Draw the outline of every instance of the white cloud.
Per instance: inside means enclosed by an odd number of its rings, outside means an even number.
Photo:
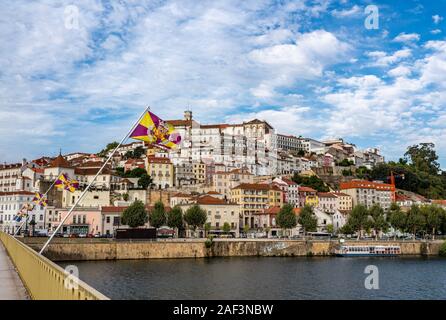
[[[434,23],[436,24],[440,23],[443,19],[444,18],[437,14],[435,15],[433,15],[432,18]]]
[[[341,10],[336,9],[331,12],[333,16],[340,18],[350,17],[353,16],[358,15],[362,12],[361,8],[357,5],[355,5],[349,9]]]
[[[386,52],[382,51],[375,51],[367,53],[367,56],[373,59],[372,65],[377,66],[387,66],[403,60],[411,56],[412,54],[412,50],[407,48],[395,51],[393,54],[387,54]]]
[[[388,74],[392,77],[396,77],[409,76],[411,73],[411,69],[406,66],[400,65],[388,71]]]
[[[432,34],[437,34],[441,33],[441,30],[439,29],[434,29],[429,32]]]
[[[416,33],[409,33],[409,34],[402,32],[404,33],[401,33],[396,37],[394,39],[395,42],[398,42],[409,43],[418,41],[420,39],[420,35]]]

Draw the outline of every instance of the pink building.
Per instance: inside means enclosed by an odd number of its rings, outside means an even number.
[[[62,227],[60,233],[64,234],[91,235],[101,234],[102,230],[103,221],[101,212],[100,208],[79,208],[74,210],[71,215]],[[60,217],[57,222],[53,221],[56,228],[61,221],[65,218],[68,213],[68,209],[60,210],[59,213]]]

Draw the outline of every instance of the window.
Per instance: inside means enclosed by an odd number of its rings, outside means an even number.
[[[110,218],[108,215],[106,218],[106,223],[110,223]]]

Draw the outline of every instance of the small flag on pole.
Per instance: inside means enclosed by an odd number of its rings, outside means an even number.
[[[48,205],[46,197],[43,194],[36,192],[35,196],[32,201],[38,205],[45,207]]]
[[[77,189],[78,189],[79,185],[78,181],[71,179],[64,173],[62,174],[61,174],[57,180],[56,179],[55,186],[58,188],[66,190],[72,193]]]
[[[149,111],[147,111],[142,118],[134,130],[129,136],[134,139],[145,141],[154,146],[166,149],[176,149],[179,145],[181,141],[181,137],[172,125],[159,118],[159,117]]]

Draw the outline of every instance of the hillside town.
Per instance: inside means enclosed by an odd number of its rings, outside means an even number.
[[[116,229],[126,227],[121,220],[123,212],[135,201],[142,201],[149,215],[157,203],[162,203],[167,212],[178,206],[184,212],[196,204],[207,214],[206,223],[193,232],[187,228],[183,237],[205,237],[205,231],[218,237],[224,234],[234,237],[277,237],[282,235],[276,216],[285,205],[291,206],[295,217],[299,216],[305,207],[310,206],[317,221],[317,232],[335,234],[346,224],[349,216],[355,206],[362,205],[368,209],[377,206],[388,212],[393,203],[408,210],[413,205],[436,203],[446,207],[446,202],[439,200],[432,201],[420,195],[396,189],[394,181],[390,178],[386,181],[372,181],[358,178],[354,173],[363,170],[370,170],[386,161],[377,148],[360,149],[342,139],[319,141],[311,138],[281,134],[266,121],[257,119],[237,124],[202,124],[194,119],[191,111],[185,111],[183,119],[167,120],[178,131],[182,138],[180,148],[168,152],[151,146],[144,141],[128,143],[119,147],[71,216],[61,228],[61,236],[74,237],[113,237]],[[54,232],[83,191],[92,180],[112,151],[113,143],[106,148],[97,154],[78,152],[59,155],[55,157],[43,156],[37,159],[0,165],[0,230],[12,234],[16,232],[19,225],[13,218],[22,207],[31,202],[36,192],[46,193],[56,178],[63,173],[79,181],[79,188],[73,192],[53,188],[47,193],[48,206],[34,206],[28,213],[29,218],[24,229],[32,235],[47,235]],[[302,180],[318,180],[324,187],[318,190],[298,181],[296,177]],[[289,236],[299,236],[302,232],[302,225],[298,224],[289,231]],[[166,225],[158,228],[160,233],[172,236],[175,232]],[[147,220],[146,227],[152,226]]]

